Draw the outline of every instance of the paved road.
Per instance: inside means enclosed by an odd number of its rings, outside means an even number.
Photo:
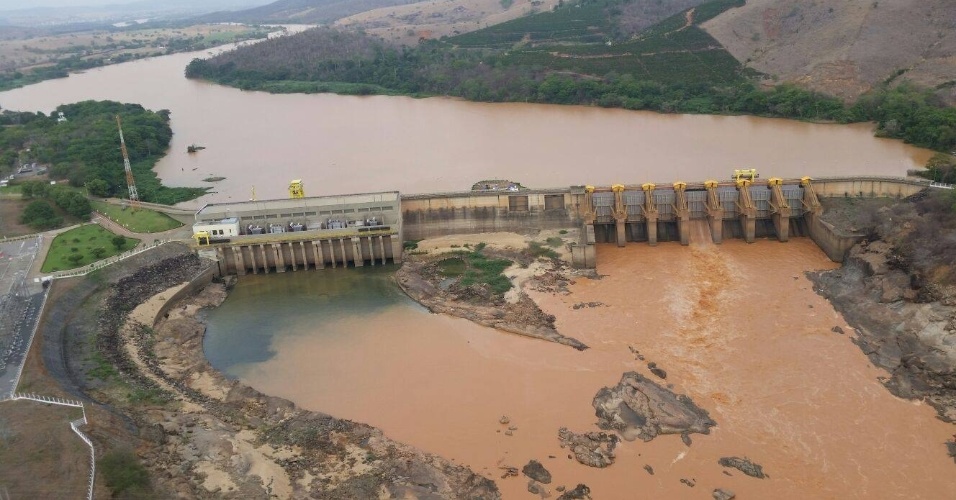
[[[19,297],[15,296],[10,298],[2,308],[3,317],[0,321],[0,342],[3,346],[0,350],[0,399],[4,399],[13,393],[16,389],[15,384],[20,369],[26,358],[27,352],[45,294],[45,290],[31,295]]]
[[[33,331],[44,296],[42,286],[34,282],[29,276],[30,271],[41,245],[38,237],[30,239],[0,243],[0,398],[7,396],[14,390],[13,384],[26,355],[26,351]]]
[[[0,297],[6,296],[24,279],[30,270],[39,245],[37,237],[10,242],[0,243]]]

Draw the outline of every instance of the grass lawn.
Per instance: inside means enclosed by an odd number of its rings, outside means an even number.
[[[184,224],[162,213],[142,208],[135,210],[114,205],[99,201],[92,201],[93,208],[133,232],[140,233],[152,233],[161,232],[180,227]]]
[[[40,271],[45,273],[66,270],[84,266],[96,261],[127,251],[135,247],[139,240],[130,238],[124,238],[124,244],[118,250],[111,241],[116,235],[96,224],[88,224],[60,234],[53,241],[49,252]],[[69,259],[72,255],[79,255],[80,259],[74,262]]]

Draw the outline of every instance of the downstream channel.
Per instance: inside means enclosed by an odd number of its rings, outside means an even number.
[[[592,346],[587,352],[492,330],[461,319],[430,314],[404,296],[389,280],[390,268],[341,269],[243,277],[226,302],[207,316],[206,354],[216,367],[264,392],[287,398],[305,407],[381,427],[389,436],[467,465],[498,482],[506,498],[531,498],[524,478],[500,479],[500,465],[523,467],[531,458],[541,461],[554,475],[552,486],[586,483],[598,499],[708,497],[713,488],[729,488],[743,498],[943,498],[956,487],[956,479],[942,443],[953,433],[952,426],[936,420],[933,408],[894,398],[877,380],[884,373],[870,366],[850,336],[832,332],[834,325],[852,331],[826,301],[814,293],[804,272],[835,267],[809,239],[797,238],[788,243],[725,241],[720,247],[697,240],[688,248],[676,244],[599,246],[599,279],[577,279],[569,295],[534,295],[546,311],[556,316],[559,330]],[[627,370],[649,375],[646,364],[635,359],[631,346],[667,371],[667,382],[708,410],[718,425],[709,436],[694,434],[689,448],[675,435],[660,436],[651,442],[623,442],[616,463],[605,469],[592,469],[569,459],[556,438],[560,426],[578,432],[597,431],[591,400],[600,388],[615,385]],[[727,477],[717,462],[722,456],[747,456],[764,467],[770,479],[753,479],[733,470]],[[508,437],[498,419],[506,414],[517,429]],[[574,304],[601,302],[602,306],[575,308]],[[679,480],[694,480],[694,491]]]

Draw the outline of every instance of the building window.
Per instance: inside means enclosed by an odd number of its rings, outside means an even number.
[[[509,196],[509,211],[524,212],[529,212],[529,205],[528,196]]]
[[[545,195],[544,199],[545,205],[545,210],[557,210],[565,208],[565,202],[564,195]]]

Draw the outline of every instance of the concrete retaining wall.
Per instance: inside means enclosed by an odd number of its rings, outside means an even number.
[[[813,183],[814,189],[818,197],[892,197],[903,198],[915,194],[929,186],[929,181],[918,179],[868,177],[846,177],[844,178],[831,178],[815,179]]]
[[[807,217],[808,226],[811,239],[821,248],[832,261],[842,263],[850,249],[853,246],[864,238],[864,234],[852,233],[841,233],[831,224],[823,220],[817,216],[808,216]]]
[[[161,306],[153,320],[154,325],[159,317],[163,316],[181,299],[194,294],[210,283],[214,277],[218,275],[218,266],[213,264],[202,271],[182,288],[166,300],[166,302]]]
[[[552,190],[448,193],[442,194],[407,196],[402,198],[403,234],[404,240],[415,240],[452,234],[464,234],[506,231],[513,232],[548,229],[568,229],[582,226],[578,208],[581,197],[572,193],[570,188]]]

